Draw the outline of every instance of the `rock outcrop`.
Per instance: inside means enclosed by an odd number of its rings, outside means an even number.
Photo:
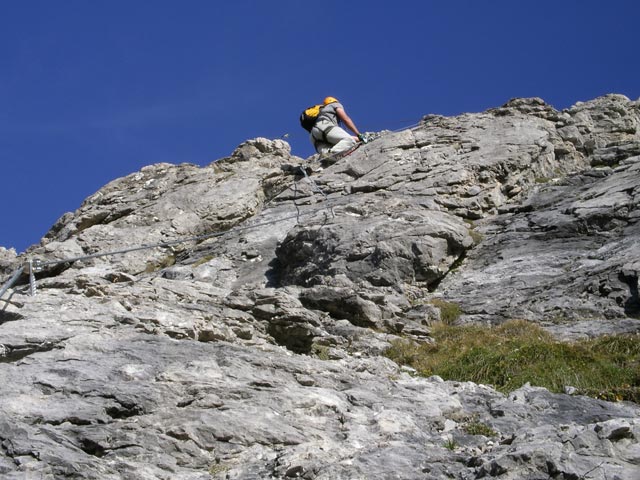
[[[157,164],[108,184],[86,200],[77,211],[63,215],[42,240],[22,256],[0,247],[0,271],[4,283],[28,258],[40,260],[35,296],[29,295],[26,273],[0,299],[0,472],[1,478],[148,479],[412,479],[425,478],[578,479],[640,479],[640,406],[555,393],[528,384],[505,396],[489,386],[419,377],[382,356],[394,338],[426,340],[441,311],[429,301],[440,297],[461,307],[460,322],[496,324],[515,318],[535,321],[561,339],[640,331],[638,279],[640,268],[640,102],[610,94],[559,112],[540,99],[515,99],[498,109],[455,117],[425,116],[416,128],[386,133],[333,165],[305,177],[297,167],[318,160],[295,158],[284,140],[253,139],[239,146],[230,156],[206,166]]]

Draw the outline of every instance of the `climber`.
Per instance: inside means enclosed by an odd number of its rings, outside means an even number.
[[[324,155],[344,152],[354,147],[358,141],[365,143],[365,139],[349,116],[347,114],[342,104],[335,98],[330,96],[325,98],[314,126],[311,130],[310,138],[317,152]],[[355,136],[351,135],[339,125],[344,124]]]

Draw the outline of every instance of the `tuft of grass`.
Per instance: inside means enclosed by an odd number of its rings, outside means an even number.
[[[150,261],[146,263],[145,273],[151,273],[173,266],[176,262],[176,256],[172,253],[156,261]]]
[[[385,355],[400,365],[407,365],[412,367],[416,364],[419,363],[422,350],[421,345],[412,341],[396,340],[391,342],[391,346],[385,351]]]
[[[311,349],[311,353],[321,360],[330,360],[330,350],[328,346],[316,344],[313,344]]]
[[[440,299],[436,298],[431,300],[430,303],[435,306],[440,310],[440,318],[441,322],[447,325],[452,325],[458,319],[462,312],[460,308],[457,304]]]
[[[198,268],[197,267],[207,263],[216,257],[213,255],[206,255],[197,261],[192,264],[193,269],[194,268]]]
[[[213,465],[209,468],[209,474],[212,476],[216,476],[227,472],[230,470],[230,466],[218,463]]]
[[[476,247],[478,245],[483,241],[484,237],[481,233],[476,231],[477,230],[469,229],[468,232],[471,237]]]
[[[627,400],[640,403],[640,335],[609,336],[569,343],[557,341],[547,332],[535,324],[520,320],[514,320],[496,327],[474,326],[455,326],[444,323],[435,325],[432,330],[433,343],[423,344],[396,340],[386,352],[387,356],[398,363],[408,365],[424,376],[438,375],[446,380],[467,381],[492,385],[500,391],[509,392],[528,382],[534,385],[544,387],[554,392],[563,392],[565,386],[573,386],[582,394],[609,400]]]
[[[552,179],[549,177],[543,176],[539,176],[541,177],[535,177],[534,182],[537,184],[544,184],[549,183]]]
[[[458,443],[451,437],[449,437],[444,443],[444,447],[449,450],[453,451],[458,447]]]
[[[471,435],[482,435],[488,437],[493,437],[497,436],[497,432],[487,425],[483,423],[479,422],[471,422],[464,425],[463,428],[465,432]]]

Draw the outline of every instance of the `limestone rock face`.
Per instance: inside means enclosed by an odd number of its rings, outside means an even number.
[[[289,144],[278,140],[258,139],[243,143],[229,158],[202,168],[195,165],[156,164],[123,178],[115,180],[87,199],[75,213],[64,215],[52,228],[43,240],[46,255],[56,258],[63,250],[65,259],[72,255],[94,254],[98,251],[116,251],[128,246],[148,245],[173,240],[180,237],[189,237],[226,230],[256,215],[262,208],[264,201],[278,191],[278,181],[282,181],[281,166],[291,159]],[[118,256],[106,259],[108,263],[130,273],[139,273],[160,263],[174,262],[164,251],[145,251],[122,258]],[[255,155],[254,161],[248,161],[250,153]]]
[[[639,330],[640,210],[640,104],[619,95],[608,95],[559,112],[539,98],[516,99],[486,112],[455,117],[427,116],[413,129],[386,133],[333,165],[305,177],[298,167],[318,160],[294,157],[287,142],[260,138],[244,142],[230,156],[206,166],[157,164],[110,183],[88,198],[76,211],[63,215],[41,242],[21,256],[0,247],[0,271],[3,284],[29,259],[38,259],[35,296],[29,295],[27,271],[0,298],[0,477],[10,479],[239,479],[544,478],[640,479],[640,406],[549,392],[528,384],[505,396],[488,386],[420,377],[382,356],[392,340],[403,337],[429,342],[430,325],[441,316],[434,297],[458,304],[463,314],[458,321],[497,324],[516,317],[538,322],[561,339]],[[469,431],[471,425],[483,424],[493,437]]]

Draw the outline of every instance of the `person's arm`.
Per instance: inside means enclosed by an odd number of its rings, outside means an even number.
[[[349,116],[348,116],[343,108],[337,108],[336,113],[340,119],[344,124],[350,130],[357,136],[359,137],[360,133],[354,123]]]

